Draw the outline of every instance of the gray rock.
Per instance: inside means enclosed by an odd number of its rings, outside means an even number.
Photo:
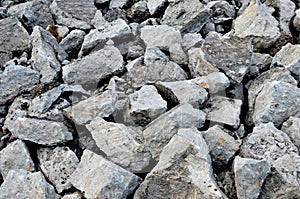
[[[61,66],[60,62],[66,59],[67,55],[63,48],[59,45],[54,37],[49,32],[38,26],[35,26],[31,35],[32,43],[32,55],[31,60],[33,64],[33,68],[41,75],[41,84],[55,84],[57,81],[61,72]]]
[[[23,169],[27,171],[31,171],[31,172],[35,171],[34,164],[32,160],[28,149],[25,144],[21,141],[17,140],[9,144],[3,149],[0,152],[0,163],[1,167],[0,168],[0,172],[3,178],[5,178],[9,172],[10,170],[19,169]]]
[[[145,131],[144,129],[143,134],[146,144],[146,148],[151,152],[152,158],[158,160],[160,154],[162,150],[172,137],[172,136],[176,134],[179,128],[187,128],[195,126],[196,128],[200,128],[204,125],[206,116],[205,113],[197,109],[195,109],[189,104],[182,104],[175,107],[169,111],[159,117],[148,125],[147,125]]]
[[[7,10],[6,8],[2,7],[0,7],[0,19],[7,18],[8,15]]]
[[[273,57],[268,54],[254,53],[252,55],[250,66],[251,67],[255,67],[255,70],[257,70],[253,73],[252,74],[256,76],[257,75],[261,72],[259,71],[266,71],[271,64]],[[251,68],[250,68],[250,72],[251,72]]]
[[[111,0],[95,0],[95,5],[101,5],[106,3],[110,1]]]
[[[111,0],[110,3],[109,7],[110,9],[117,8],[122,8],[129,4],[130,2],[130,0]]]
[[[80,60],[75,61],[70,64],[63,67],[63,76],[64,82],[68,84],[72,84],[89,85],[96,89],[98,82],[110,76],[119,74],[123,70],[123,58],[118,49],[112,46],[107,46],[102,49],[91,54],[85,57]]]
[[[12,66],[6,67],[4,71],[0,74],[0,82],[1,80],[0,88],[1,92],[0,93],[0,105],[7,103],[5,102],[10,102],[17,96],[22,93],[26,91],[31,91],[39,82],[39,74],[37,73],[33,70],[29,68],[17,65],[16,66]]]
[[[232,158],[239,149],[241,142],[240,140],[236,140],[231,136],[229,135],[224,131],[217,125],[216,125],[201,133],[206,142],[209,148],[210,153],[212,160],[216,165],[221,166],[227,165]]]
[[[215,122],[228,125],[234,128],[238,128],[240,124],[240,117],[242,101],[238,99],[233,99],[225,97],[219,96],[212,96],[208,102],[207,103],[208,108],[206,108],[205,112],[207,112],[207,120],[212,121],[210,122]]]
[[[129,20],[133,20],[135,22],[141,22],[149,17],[150,14],[149,13],[147,5],[147,2],[143,0],[144,1],[139,1],[137,2],[133,5],[131,7],[127,12],[127,17]]]
[[[95,154],[88,150],[85,150],[82,157],[79,165],[76,170],[72,175],[70,179],[71,183],[78,189],[83,192],[86,198],[114,198],[118,199],[125,198],[133,192],[135,188],[139,185],[140,178],[120,167],[107,160],[99,155]]]
[[[293,24],[295,28],[299,31],[300,31],[300,9],[296,10],[295,14],[296,14],[293,20]]]
[[[269,162],[272,163],[280,157],[281,157],[285,154],[298,153],[297,147],[293,144],[288,136],[283,132],[275,128],[274,123],[268,123],[264,124],[260,124],[259,126],[255,126],[252,133],[246,137],[242,146],[240,156],[257,159],[265,159]]]
[[[165,147],[162,152],[158,163],[148,175],[135,194],[134,199],[149,198],[202,198],[206,199],[213,198],[227,198],[219,188],[214,178],[209,153],[209,149],[200,133],[194,128],[189,129],[179,129],[178,134],[174,135],[170,142]]]
[[[129,26],[128,25],[123,19],[118,19],[110,23],[106,22],[102,22],[98,25],[96,25],[96,29],[91,30],[85,37],[79,54],[81,55],[85,55],[92,51],[95,51],[103,48],[109,39],[113,40],[116,44],[116,45],[120,45],[126,43],[127,43],[133,39],[134,37]]]
[[[71,183],[69,182],[69,178],[73,173],[77,167],[79,163],[79,161],[74,152],[72,151],[67,147],[57,147],[53,149],[49,148],[39,148],[37,152],[37,156],[39,160],[40,164],[40,167],[43,173],[52,184],[53,184],[57,191],[59,193],[70,188],[71,188]]]
[[[195,48],[202,46],[202,44],[206,41],[202,38],[201,34],[197,33],[186,33],[188,34],[184,34],[182,40],[182,46],[184,51],[187,52],[189,52],[187,51],[194,47]]]
[[[165,11],[161,23],[164,24],[175,27],[175,28],[181,32],[190,32],[195,33],[200,31],[204,25],[206,23],[207,23],[212,13],[210,9],[206,9],[206,8],[203,4],[196,0],[185,0],[187,1],[182,1],[171,3],[169,5]]]
[[[260,194],[261,188],[264,181],[270,172],[271,165],[266,161],[264,160],[258,160],[247,158],[242,158],[239,156],[237,156],[234,161],[234,165],[233,165],[235,177],[235,183],[237,191],[237,197],[240,199],[257,199]]]
[[[0,198],[15,199],[15,198],[24,199],[32,198],[47,199],[56,199],[61,198],[55,192],[53,186],[48,183],[44,177],[41,172],[38,172],[32,173],[28,171],[22,170],[11,170],[8,174],[0,188]]]
[[[249,125],[253,125],[253,114],[255,107],[255,100],[261,91],[267,83],[276,80],[282,82],[290,83],[291,85],[295,85],[296,87],[297,83],[296,80],[292,77],[290,72],[288,70],[284,70],[281,68],[273,68],[263,73],[254,80],[250,85],[248,91],[248,104],[249,108],[246,120],[248,124]]]
[[[300,77],[300,46],[299,44],[293,45],[289,43],[284,46],[281,49],[274,57],[272,61],[272,65],[276,67],[277,66],[282,66],[291,71],[291,73],[296,75],[296,76]]]
[[[155,15],[156,14],[165,6],[168,1],[169,0],[148,0],[147,2],[147,6],[151,15]]]
[[[290,117],[288,120],[283,123],[281,130],[287,134],[290,138],[294,145],[300,150],[300,118],[294,117]]]
[[[201,87],[201,85],[196,83],[192,80],[184,80],[186,81],[166,82],[157,82],[155,85],[162,94],[173,104],[189,103],[190,104],[195,108],[199,108],[199,105],[203,104],[208,98],[208,94],[206,90],[205,89]]]
[[[82,195],[78,192],[74,192],[76,193],[68,194],[65,195],[61,198],[64,199],[82,199]]]
[[[275,10],[273,8],[261,3],[258,1],[251,1],[249,6],[245,10],[233,23],[233,35],[242,39],[251,38],[254,46],[256,50],[265,49],[269,47],[275,43],[280,36],[280,30],[278,27],[279,23],[272,15]]]
[[[72,30],[60,43],[60,44],[69,56],[71,58],[75,58],[77,57],[80,50],[82,44],[84,40],[85,32],[81,30]]]
[[[97,117],[109,117],[115,110],[115,106],[114,106],[116,99],[116,95],[117,94],[112,91],[108,90],[104,92],[90,97],[85,100],[81,101],[80,102],[65,109],[64,108],[64,113],[65,111],[67,117],[71,118],[76,124],[80,125],[84,125],[91,121],[92,120]]]
[[[54,122],[45,120],[41,120],[28,118],[23,118],[19,117],[12,125],[14,126],[7,126],[7,127],[13,135],[17,137],[22,140],[26,140],[39,144],[49,146],[56,145],[62,143],[64,143],[73,139],[72,133],[69,132],[67,128],[63,123],[59,122]]]
[[[145,51],[144,59],[143,61],[145,65],[150,65],[154,63],[159,61],[165,63],[167,63],[169,61],[169,57],[158,48],[154,46],[150,47],[147,47]]]
[[[17,17],[31,32],[33,30],[34,26],[40,26],[45,29],[49,25],[55,24],[54,23],[51,13],[50,14],[49,2],[45,0],[32,0],[34,1],[29,1],[25,3],[19,4],[16,5],[9,8],[8,11],[9,15]]]
[[[261,91],[256,98],[253,116],[253,120],[256,125],[262,123],[273,122],[277,126],[278,126],[291,116],[295,116],[299,115],[300,107],[300,89],[288,83],[277,81],[271,81],[273,82],[266,83]]]
[[[58,42],[60,42],[63,38],[67,37],[66,36],[69,32],[70,31],[68,27],[59,25],[50,25],[48,26],[47,26],[46,30],[47,30],[55,37],[56,37]]]
[[[0,67],[4,65],[7,61],[13,58],[12,52],[20,52],[27,51],[29,48],[29,36],[26,30],[22,25],[16,18],[10,17],[9,18],[1,19],[0,22],[0,31],[1,39],[0,46],[1,44],[0,61]],[[9,32],[11,34],[6,34]]]
[[[103,151],[106,155],[107,159],[131,172],[138,173],[142,173],[147,172],[146,169],[150,164],[151,154],[144,149],[143,143],[139,143],[134,137],[135,132],[131,129],[122,124],[107,122],[101,118],[95,118],[91,123],[87,125],[88,130],[90,131],[99,149]]]

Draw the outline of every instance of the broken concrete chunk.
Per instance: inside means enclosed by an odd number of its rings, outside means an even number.
[[[202,134],[209,148],[210,153],[212,160],[216,165],[221,166],[227,165],[232,158],[233,158],[235,154],[239,149],[240,144],[241,146],[241,141],[237,140],[236,140],[225,132],[217,125],[216,125],[203,132],[202,133]]]
[[[67,127],[62,123],[60,122],[54,122],[45,120],[41,120],[28,118],[21,118],[19,117],[12,126],[7,126],[7,127],[13,135],[17,137],[22,140],[25,140],[33,142],[39,144],[49,146],[51,146],[59,144],[64,143],[73,139],[72,133],[68,131]]]
[[[208,102],[207,103],[209,107],[208,107],[206,111],[208,112],[207,119],[211,121],[211,122],[215,122],[228,125],[234,128],[238,128],[240,124],[240,117],[242,102],[241,100],[228,98],[220,96],[212,96]]]
[[[47,178],[54,186],[58,192],[59,193],[70,188],[71,188],[71,183],[69,182],[69,178],[75,170],[76,169],[78,164],[79,164],[79,161],[74,152],[72,151],[67,147],[57,147],[53,149],[49,148],[39,148],[37,152],[37,154],[40,164],[41,169],[44,174]]]
[[[220,190],[214,178],[209,153],[209,149],[200,133],[194,128],[187,129],[179,129],[178,132],[163,149],[158,163],[148,175],[135,194],[135,199],[148,198],[206,198],[204,199],[213,198],[227,198],[224,193]]]
[[[71,183],[78,189],[83,192],[86,198],[111,198],[120,199],[125,198],[132,193],[139,184],[140,178],[120,167],[116,165],[102,157],[88,150],[84,150],[80,163],[76,170],[72,175],[70,179]]]
[[[163,95],[174,104],[188,103],[192,105],[195,108],[199,108],[199,105],[203,104],[208,98],[208,94],[206,90],[199,84],[197,84],[192,80],[184,80],[186,81],[166,82],[157,82],[155,85],[162,94]]]
[[[139,143],[134,137],[135,132],[131,129],[122,124],[107,122],[101,118],[95,118],[91,123],[87,125],[88,130],[90,131],[96,143],[100,150],[104,152],[109,160],[118,165],[132,172],[137,173],[143,173],[147,172],[146,169],[149,166],[151,157],[150,153],[145,151],[143,144]]]
[[[200,128],[204,125],[206,117],[205,113],[197,109],[195,109],[189,104],[182,104],[175,107],[169,111],[159,117],[148,125],[147,125],[145,130],[143,131],[143,135],[146,142],[146,147],[151,153],[154,159],[158,160],[160,154],[162,150],[172,137],[172,136],[176,134],[179,128],[187,128],[195,126],[196,128]]]
[[[251,38],[253,43],[256,50],[266,49],[276,42],[280,35],[280,31],[278,27],[279,23],[272,15],[275,9],[267,6],[268,5],[263,4],[259,1],[251,1],[249,6],[245,10],[233,23],[234,35],[240,38]]]
[[[80,60],[77,60],[63,67],[63,78],[65,83],[70,84],[76,84],[85,85],[85,86],[89,85],[93,87],[92,89],[96,89],[98,82],[110,76],[118,74],[123,71],[123,58],[118,49],[112,46],[106,46],[106,47],[89,55],[85,57]]]
[[[300,150],[300,118],[294,117],[290,117],[288,120],[283,123],[281,130],[287,134],[290,138],[294,145]]]
[[[234,165],[233,165],[235,177],[235,183],[237,191],[237,197],[240,199],[250,199],[248,198],[254,199],[258,198],[260,194],[262,185],[263,185],[264,181],[270,172],[271,166],[267,161],[263,160],[258,160],[247,158],[242,158],[239,156],[237,156],[234,161]]]
[[[13,58],[13,53],[20,53],[28,50],[29,48],[29,36],[26,30],[22,25],[16,18],[10,17],[9,18],[5,18],[0,20],[0,31],[1,39],[0,44],[1,48],[0,57],[0,67],[2,66],[8,61]],[[6,33],[11,33],[9,34]]]
[[[300,114],[300,89],[288,83],[277,81],[271,81],[273,82],[266,83],[261,91],[256,98],[253,116],[253,120],[256,125],[262,123],[273,122],[275,126],[278,126],[291,116],[296,116]]]
[[[84,40],[85,32],[81,30],[72,30],[60,43],[60,44],[69,56],[71,58],[77,58],[79,52],[82,44]]]
[[[0,188],[0,198],[12,199],[16,198],[23,199],[31,198],[48,199],[56,199],[61,198],[55,192],[53,186],[48,183],[44,177],[41,172],[37,172],[33,173],[21,169],[19,170],[11,170],[8,174]]]
[[[23,169],[27,171],[35,171],[34,164],[32,160],[28,149],[24,143],[20,140],[17,140],[7,145],[8,146],[0,151],[0,172],[3,178],[5,178],[9,172],[10,170],[19,169]]]
[[[208,21],[212,13],[210,9],[206,9],[202,3],[199,2],[201,1],[195,0],[184,0],[186,1],[181,1],[174,3],[170,3],[170,4],[165,11],[161,23],[164,24],[175,27],[175,28],[181,32],[195,33],[199,32],[202,28]]]

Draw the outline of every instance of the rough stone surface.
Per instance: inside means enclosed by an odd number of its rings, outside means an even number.
[[[155,15],[158,12],[166,5],[167,1],[168,0],[148,0],[147,2],[147,6],[151,15]]]
[[[90,131],[99,149],[103,151],[106,155],[109,160],[118,165],[132,172],[137,173],[141,173],[146,172],[146,168],[149,166],[150,162],[151,155],[144,149],[144,145],[134,138],[135,132],[131,129],[122,124],[107,122],[101,118],[95,118],[91,123],[87,125],[88,130]]]
[[[34,164],[30,156],[28,149],[25,144],[21,141],[20,140],[16,140],[8,145],[7,147],[0,151],[0,163],[1,167],[0,168],[0,172],[3,178],[5,178],[9,172],[10,170],[17,169],[23,169],[27,171],[35,171]],[[20,157],[16,158],[16,153]]]
[[[235,182],[237,190],[237,195],[239,199],[245,199],[254,198],[252,199],[258,198],[259,195],[261,190],[262,185],[264,181],[270,172],[270,165],[267,161],[263,160],[258,160],[247,158],[242,158],[239,156],[237,156],[234,161],[234,166]]]
[[[185,52],[186,52],[190,49],[194,47],[196,48],[201,46],[205,41],[202,37],[201,34],[195,33],[187,33],[186,35],[185,33],[182,39],[182,46]]]
[[[73,139],[72,135],[64,124],[60,122],[55,122],[44,120],[35,119],[27,118],[23,118],[19,117],[12,125],[13,126],[7,126],[7,127],[12,133],[15,136],[22,140],[25,140],[33,142],[38,144],[50,146],[59,144],[64,143]]]
[[[170,142],[165,147],[162,152],[158,163],[148,175],[137,191],[134,198],[136,199],[145,198],[197,198],[227,198],[219,188],[214,178],[209,153],[209,149],[200,133],[196,129],[192,128],[193,129],[179,129],[178,134],[174,135]]]
[[[49,181],[53,184],[56,189],[58,193],[60,193],[65,190],[71,188],[71,183],[69,182],[69,178],[75,170],[77,167],[79,163],[79,161],[74,152],[72,151],[67,147],[57,147],[53,149],[49,148],[39,148],[37,152],[38,160],[39,158],[40,166],[42,171]]]
[[[290,138],[294,145],[300,150],[300,118],[296,117],[290,117],[288,120],[283,123],[281,130],[287,134]]]
[[[82,195],[80,193],[76,192],[75,193],[69,194],[64,195],[62,198],[63,199],[82,199]]]
[[[44,177],[41,172],[38,172],[32,173],[28,171],[22,170],[11,170],[8,174],[0,188],[0,198],[15,199],[13,198],[25,199],[29,198],[50,199],[56,199],[61,198],[55,192],[53,186],[48,183]]]
[[[146,148],[151,152],[152,158],[158,160],[160,154],[162,150],[172,137],[172,136],[176,134],[179,128],[187,128],[195,126],[197,128],[201,128],[204,124],[206,116],[205,113],[197,109],[195,109],[189,104],[182,104],[175,107],[169,111],[159,117],[148,125],[147,125],[145,130],[143,131],[143,135],[145,139],[146,143]]]
[[[70,179],[71,183],[78,189],[83,192],[86,198],[114,198],[118,199],[125,198],[132,193],[135,188],[139,185],[140,178],[116,165],[110,162],[104,158],[88,150],[85,150],[82,157],[79,165],[76,170],[72,175]]]
[[[295,28],[299,31],[300,31],[300,9],[298,9],[298,11],[297,9],[295,13],[296,15],[293,20],[293,24]]]
[[[82,44],[84,40],[85,32],[81,30],[72,30],[60,43],[60,44],[69,56],[71,58],[75,58],[78,56],[79,50],[80,49]]]

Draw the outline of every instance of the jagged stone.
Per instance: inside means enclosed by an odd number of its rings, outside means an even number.
[[[66,37],[66,36],[69,32],[70,31],[68,27],[59,25],[51,25],[47,26],[46,30],[47,30],[56,38],[58,42],[61,42],[62,39]]]
[[[17,66],[12,66],[6,67],[4,71],[0,74],[0,82],[1,80],[0,88],[1,92],[0,93],[0,105],[7,103],[5,102],[10,102],[17,96],[23,92],[27,91],[31,91],[39,82],[39,74],[37,73],[33,70],[29,68],[23,66],[15,65]]]
[[[13,58],[13,53],[18,53],[26,51],[29,49],[29,36],[26,30],[22,25],[16,18],[10,17],[9,18],[5,18],[0,20],[0,31],[1,39],[0,46],[1,44],[0,59],[0,67],[1,67],[8,61]],[[9,33],[11,34],[6,34]]]
[[[65,83],[70,84],[78,84],[87,86],[91,86],[91,89],[96,89],[98,82],[110,76],[119,74],[124,70],[123,65],[123,58],[118,49],[112,46],[107,46],[102,49],[91,54],[85,57],[80,60],[77,60],[63,67],[63,78]]]
[[[250,75],[257,76],[260,74],[260,71],[265,71],[270,67],[272,60],[273,57],[268,54],[254,53],[253,52],[250,66],[250,74],[251,72],[251,67],[254,68],[254,72]]]
[[[239,156],[237,156],[234,161],[234,165],[233,165],[235,177],[235,183],[237,190],[237,197],[240,199],[247,199],[251,198],[253,199],[258,198],[259,195],[264,181],[270,172],[271,167],[269,163],[267,161],[263,160],[258,160],[247,158],[242,158]]]
[[[202,132],[202,136],[203,136],[209,148],[210,153],[212,160],[215,164],[215,165],[222,166],[227,165],[232,158],[233,158],[235,154],[239,149],[240,144],[241,146],[241,142],[240,140],[236,140],[225,132],[217,125],[215,125],[207,130],[207,131]]]
[[[154,46],[150,47],[147,47],[145,51],[144,59],[143,61],[145,65],[150,65],[158,61],[165,63],[167,63],[169,60],[168,56],[164,53],[158,48]]]
[[[161,10],[166,4],[169,1],[167,0],[148,0],[147,2],[147,6],[151,15],[153,15],[158,14]]]
[[[201,85],[196,83],[192,80],[184,80],[186,81],[166,82],[157,82],[155,85],[162,94],[173,104],[189,103],[190,104],[195,108],[199,108],[199,105],[203,104],[208,98],[208,94],[206,90],[205,89],[201,87]]]
[[[44,120],[34,119],[28,118],[24,118],[18,117],[15,122],[11,124],[13,126],[7,126],[7,127],[12,134],[17,137],[21,140],[25,140],[33,142],[41,145],[45,145],[50,146],[59,144],[64,143],[73,139],[72,133],[69,132],[67,128],[63,123],[59,122],[55,122]]]
[[[79,163],[79,161],[74,152],[72,151],[67,147],[57,147],[53,149],[49,148],[39,148],[37,152],[37,156],[39,160],[41,169],[43,173],[52,184],[53,184],[56,189],[58,193],[60,193],[65,190],[71,188],[71,183],[69,182],[69,178],[75,170],[77,167]]]
[[[233,23],[233,35],[240,38],[245,39],[250,38],[256,50],[266,49],[275,43],[280,36],[280,29],[278,28],[279,24],[278,22],[272,15],[275,9],[273,8],[261,3],[260,1],[255,1],[253,0],[245,10]]]
[[[207,23],[212,13],[210,9],[206,9],[206,8],[203,4],[196,0],[185,0],[187,1],[171,2],[170,4],[165,11],[161,23],[164,24],[175,27],[175,28],[181,32],[198,32],[201,30],[205,23]]]
[[[127,12],[127,17],[135,22],[140,22],[149,17],[149,15],[150,15],[148,10],[147,3],[146,1],[139,1],[132,5],[132,6]]]
[[[60,44],[69,56],[71,58],[75,58],[77,57],[80,50],[82,44],[84,40],[85,32],[81,30],[72,30],[60,43]]]
[[[288,83],[284,82],[277,81],[273,81],[265,84],[260,92],[257,96],[255,100],[255,105],[253,115],[253,121],[256,125],[262,123],[273,122],[277,126],[278,126],[291,116],[296,116],[300,114],[300,89]]]
[[[114,198],[118,199],[125,198],[132,193],[139,184],[140,178],[120,167],[116,165],[102,157],[88,150],[84,150],[83,155],[79,164],[76,170],[70,178],[71,183],[78,189],[83,192],[86,198]]]
[[[127,5],[132,1],[128,0],[111,0],[110,3],[109,7],[110,9],[119,8],[124,8],[125,6],[129,6]]]
[[[238,99],[233,99],[225,97],[219,96],[212,96],[208,102],[207,103],[207,108],[203,111],[207,112],[207,120],[212,121],[210,122],[215,122],[228,125],[234,128],[238,128],[240,124],[240,117],[242,101]]]
[[[134,199],[146,198],[197,198],[227,198],[224,193],[220,190],[214,178],[209,153],[209,149],[200,133],[194,128],[189,129],[179,129],[178,133],[176,134],[164,148],[162,152],[158,163],[148,175],[135,194]]]
[[[187,52],[192,48],[195,47],[193,48],[197,48],[201,46],[202,46],[202,44],[206,41],[202,38],[201,34],[195,33],[186,33],[188,34],[184,34],[182,40],[182,46],[184,51]]]
[[[87,125],[88,130],[90,131],[96,143],[100,150],[104,152],[109,160],[118,165],[132,172],[137,173],[144,173],[146,169],[150,164],[151,156],[149,152],[145,151],[143,144],[138,142],[134,137],[135,132],[131,129],[122,124],[107,122],[101,118],[95,118],[91,123]]]
[[[61,198],[64,199],[82,199],[82,195],[78,192],[74,192],[76,193],[68,194],[65,195]]]
[[[300,118],[294,117],[290,117],[288,120],[283,123],[281,130],[287,134],[290,138],[294,145],[300,150]]]
[[[146,144],[146,148],[151,152],[152,158],[158,160],[160,154],[162,150],[172,137],[172,136],[176,134],[179,128],[187,128],[195,126],[196,128],[200,128],[204,125],[206,116],[205,113],[197,109],[195,109],[189,104],[182,104],[175,107],[169,111],[159,117],[148,125],[147,125],[145,131],[144,129],[143,134]]]
[[[20,140],[16,140],[0,151],[0,172],[3,178],[5,178],[9,172],[10,170],[19,169],[23,169],[27,171],[31,171],[31,172],[35,171],[34,164],[32,160],[28,149],[24,143]]]
[[[300,30],[300,9],[297,9],[295,12],[296,15],[295,16],[293,20],[293,25],[299,32]]]

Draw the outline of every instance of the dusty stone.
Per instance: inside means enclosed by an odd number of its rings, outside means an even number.
[[[75,58],[77,57],[80,50],[82,44],[84,40],[85,32],[81,30],[72,30],[60,43],[60,44],[69,56],[71,58]]]
[[[41,76],[41,84],[55,84],[59,77],[61,70],[61,66],[60,62],[62,62],[67,56],[66,52],[63,49],[57,42],[56,40],[49,32],[38,26],[35,26],[31,35],[33,49],[32,47],[32,55],[31,60],[33,63],[33,67]]]
[[[179,44],[176,44],[172,45],[169,49],[170,56],[170,60],[175,62],[176,63],[180,65],[187,65],[188,63],[188,58],[184,51],[183,50],[181,45]]]
[[[212,96],[208,102],[207,103],[208,108],[206,108],[207,115],[207,119],[211,121],[211,122],[215,122],[228,125],[233,127],[234,128],[238,128],[240,124],[240,117],[242,101],[238,99],[233,99],[225,97],[219,96]]]
[[[182,40],[182,46],[184,51],[187,52],[189,51],[187,50],[189,50],[194,47],[194,48],[198,48],[198,47],[202,46],[202,44],[206,41],[202,38],[201,34],[195,33],[186,33],[188,34],[184,34]]]
[[[274,8],[269,7],[263,4],[258,1],[251,1],[249,6],[245,10],[233,23],[234,34],[233,35],[244,39],[251,38],[252,42],[257,50],[264,49],[268,48],[275,43],[280,36],[280,29],[278,28],[279,24],[277,20],[272,16],[273,11],[274,13]]]
[[[56,145],[62,143],[64,143],[73,139],[72,135],[64,124],[60,122],[54,122],[45,120],[41,120],[28,118],[23,118],[19,117],[12,126],[7,126],[7,127],[13,135],[17,137],[22,140],[26,140],[39,144],[49,146]]]
[[[192,80],[184,80],[186,81],[166,82],[157,82],[155,85],[158,89],[165,97],[166,98],[174,104],[188,103],[192,105],[195,108],[199,108],[199,105],[203,104],[208,98],[208,94],[206,90],[199,84],[197,84]]]
[[[158,48],[154,46],[152,47],[147,47],[145,51],[144,59],[143,61],[145,65],[150,65],[154,63],[159,61],[165,63],[167,63],[169,60],[168,56],[164,53]]]
[[[155,15],[156,14],[165,6],[168,1],[166,0],[148,0],[147,2],[147,6],[151,15]]]
[[[63,199],[82,199],[82,195],[80,193],[76,192],[75,193],[69,194],[64,195],[62,198]]]
[[[103,151],[106,155],[107,159],[120,166],[132,172],[136,173],[140,173],[145,172],[145,169],[149,166],[151,157],[150,153],[145,151],[143,144],[138,142],[134,137],[135,132],[131,129],[122,124],[107,122],[101,118],[95,118],[91,123],[87,125],[88,130],[90,131],[99,149]]]
[[[281,130],[287,134],[290,138],[294,145],[300,150],[300,118],[294,117],[290,117],[288,120],[283,123]]]
[[[7,103],[5,102],[10,102],[17,96],[23,92],[27,91],[31,91],[39,82],[39,74],[37,73],[33,70],[29,68],[17,65],[18,66],[12,66],[6,67],[4,71],[0,74],[0,82],[1,80],[0,88],[1,92],[0,93],[0,105]]]
[[[77,166],[79,163],[79,161],[74,152],[72,151],[67,147],[57,147],[53,149],[49,148],[39,148],[37,152],[37,154],[40,164],[41,169],[44,174],[47,178],[54,186],[58,192],[59,193],[60,193],[65,190],[71,188],[71,183],[69,182],[69,178],[75,170]]]
[[[72,175],[70,179],[71,183],[78,189],[83,192],[86,198],[102,198],[114,198],[118,199],[125,198],[132,193],[134,189],[138,186],[140,178],[116,165],[102,157],[88,150],[84,150],[81,160],[76,170]]]
[[[260,73],[260,71],[266,71],[271,64],[273,57],[268,54],[254,53],[253,52],[252,56],[250,68],[250,73],[251,71],[251,67],[254,67],[255,72],[251,74],[253,74],[255,76],[259,75]]]
[[[26,146],[22,141],[18,140],[16,140],[0,151],[0,163],[1,167],[0,168],[0,172],[3,178],[5,178],[9,172],[10,170],[17,169],[23,169],[27,171],[31,171],[31,172],[35,171],[34,165],[27,147]]]
[[[263,160],[258,160],[247,158],[242,158],[239,156],[237,156],[234,161],[234,165],[233,165],[235,177],[235,183],[237,190],[237,194],[238,198],[245,199],[253,198],[258,198],[259,195],[261,190],[262,185],[264,181],[270,172],[270,165],[267,161]]]
[[[253,116],[253,120],[256,125],[262,123],[273,122],[277,126],[278,126],[291,116],[295,116],[299,115],[300,89],[288,83],[284,82],[276,81],[271,81],[273,82],[266,83],[261,91],[256,98]]]
[[[206,142],[209,148],[210,153],[212,161],[217,165],[219,166],[223,166],[228,164],[230,160],[234,157],[235,153],[239,150],[239,146],[241,145],[241,141],[240,140],[236,140],[221,129],[220,126],[216,125],[201,133]]]
[[[148,175],[135,194],[135,199],[146,198],[183,198],[227,198],[219,188],[214,178],[209,153],[209,149],[200,133],[194,128],[191,129],[179,129],[178,133],[176,134],[164,148],[162,152],[158,163]]]
[[[26,30],[22,25],[16,18],[10,17],[9,18],[1,19],[0,22],[0,33],[1,37],[0,44],[1,48],[0,57],[0,67],[4,65],[7,61],[13,58],[13,54],[11,53],[18,53],[26,51],[29,49],[29,36]],[[6,34],[9,32],[11,34]]]
[[[22,170],[11,170],[8,174],[0,188],[0,198],[4,198],[11,199],[17,198],[24,199],[29,198],[52,199],[58,199],[59,195],[56,194],[54,189],[53,186],[48,183],[44,177],[41,172],[37,172],[33,173],[20,169]]]
[[[162,150],[172,137],[172,136],[176,134],[179,128],[187,128],[195,126],[196,128],[200,128],[204,125],[206,116],[205,113],[197,109],[195,109],[189,104],[182,104],[175,107],[169,111],[165,113],[149,124],[143,132],[143,134],[146,144],[146,148],[151,152],[152,158],[158,160],[160,154]]]
[[[300,9],[299,9],[295,11],[295,15],[296,14],[293,20],[293,24],[295,28],[299,31],[300,31]]]
[[[175,28],[181,32],[199,32],[204,25],[206,23],[207,23],[212,13],[210,9],[206,9],[203,4],[196,0],[188,0],[184,1],[180,1],[175,3],[170,3],[170,4],[165,11],[161,23],[164,24],[175,27]]]
[[[93,87],[94,90],[97,86],[98,82],[110,76],[118,74],[123,71],[123,58],[118,49],[112,46],[106,46],[106,47],[89,55],[85,57],[80,60],[75,61],[70,64],[63,67],[63,78],[65,83],[70,84],[78,84],[87,86],[88,85]]]
[[[109,7],[110,9],[117,8],[122,8],[128,5],[130,2],[129,0],[111,0],[110,3]]]

